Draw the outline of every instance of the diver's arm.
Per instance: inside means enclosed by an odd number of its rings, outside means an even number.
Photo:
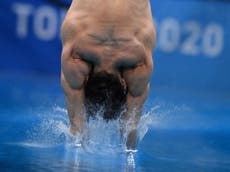
[[[83,88],[75,89],[71,88],[71,87],[64,77],[63,73],[62,72],[61,81],[62,89],[63,89],[65,96],[67,108],[67,110],[70,122],[70,132],[74,135],[76,135],[82,133],[83,127],[85,121],[84,110],[84,92]]]
[[[153,63],[151,59],[152,57],[150,53],[147,58],[143,60],[143,63],[137,64],[135,68],[128,69],[123,72],[123,74],[127,87],[128,92],[126,100],[126,105],[127,111],[125,117],[126,124],[125,128],[125,132],[128,134],[126,139],[126,145],[128,149],[135,149],[137,142],[137,129],[140,118],[142,111],[143,105],[147,97],[149,91],[150,85],[150,80],[153,68]]]
[[[125,118],[126,124],[125,128],[125,132],[127,132],[127,135],[126,146],[128,150],[132,149],[133,150],[136,148],[138,140],[137,129],[142,111],[143,105],[146,99],[149,89],[149,83],[142,95],[135,97],[128,93],[126,105],[127,105],[127,110]]]
[[[77,134],[82,132],[83,126],[86,120],[85,114],[84,111],[84,103],[85,97],[84,90],[84,86],[89,74],[90,70],[90,65],[83,61],[80,57],[76,56],[73,57],[69,52],[71,52],[68,46],[65,50],[65,46],[63,49],[62,62],[61,83],[65,96],[70,123],[71,127],[70,130],[72,134]]]

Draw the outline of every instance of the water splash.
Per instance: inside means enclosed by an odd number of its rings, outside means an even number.
[[[27,131],[28,139],[24,145],[30,145],[40,147],[52,147],[61,145],[65,145],[68,147],[83,148],[87,152],[101,154],[112,154],[121,153],[126,151],[126,147],[124,142],[122,142],[120,135],[120,128],[121,123],[119,119],[115,120],[108,121],[104,121],[102,117],[98,113],[95,118],[90,118],[84,129],[84,133],[82,135],[74,136],[69,132],[69,122],[67,113],[66,109],[59,106],[54,106],[51,110],[38,114],[39,122]],[[154,119],[153,113],[157,107],[154,107],[148,112],[143,115],[138,126],[138,132],[139,142],[143,139],[146,134],[151,126],[153,125]]]
[[[65,109],[58,106],[53,106],[52,110],[44,111],[38,114],[38,119],[36,123],[37,124],[32,124],[32,126],[27,132],[27,144],[25,145],[40,145],[40,147],[52,147],[60,145],[63,145],[66,141],[66,139],[70,133],[69,132],[69,124],[67,116],[67,112]]]
[[[126,167],[126,171],[129,172],[135,171],[136,167],[135,158],[134,157],[134,153],[130,152],[132,153],[128,153],[127,157],[127,161],[126,165],[127,163]]]

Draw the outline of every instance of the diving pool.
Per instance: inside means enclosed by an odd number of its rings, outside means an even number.
[[[155,172],[168,171],[172,172],[185,171],[230,171],[230,100],[228,96],[205,92],[196,93],[185,90],[175,90],[168,88],[152,87],[145,106],[140,127],[140,131],[143,137],[138,146],[138,152],[129,155],[120,149],[117,142],[116,133],[106,124],[102,122],[96,125],[92,124],[94,132],[94,139],[97,143],[86,145],[86,149],[70,145],[68,139],[68,121],[63,94],[57,77],[18,75],[13,74],[11,75],[1,75],[0,86],[1,99],[0,104],[0,171],[79,171],[157,171]]]

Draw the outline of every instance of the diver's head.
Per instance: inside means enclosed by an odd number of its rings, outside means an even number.
[[[88,116],[92,116],[94,117],[97,113],[101,113],[100,115],[106,120],[115,119],[119,117],[124,107],[125,107],[126,97],[127,92],[123,85],[122,85],[120,80],[117,76],[112,74],[108,74],[107,72],[99,72],[91,75],[88,80],[85,86],[85,106]]]

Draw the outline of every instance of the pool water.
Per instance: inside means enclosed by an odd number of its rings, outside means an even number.
[[[0,171],[177,171],[230,171],[230,99],[227,95],[223,95],[201,92],[199,93],[186,90],[173,90],[169,88],[152,87],[147,101],[145,105],[144,111],[139,128],[140,141],[138,147],[138,151],[129,153],[124,151],[124,147],[119,140],[118,126],[116,121],[108,123],[101,121],[91,121],[88,129],[91,134],[87,143],[81,147],[75,145],[70,139],[68,119],[63,94],[60,88],[59,79],[55,77],[1,75],[0,86],[0,92],[1,96],[0,105]]]

